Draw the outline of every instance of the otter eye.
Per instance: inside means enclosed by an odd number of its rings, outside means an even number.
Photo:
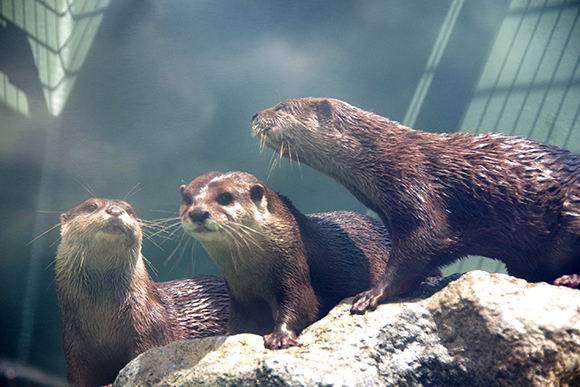
[[[83,208],[82,210],[86,212],[92,212],[96,211],[99,207],[97,203],[91,203]]]
[[[193,200],[191,196],[189,195],[183,195],[182,201],[183,205],[188,206],[188,207],[192,205],[193,204]]]
[[[222,192],[224,193],[220,193],[216,198],[216,202],[221,205],[224,206],[226,206],[232,203],[234,199],[231,193],[227,192]]]
[[[283,109],[283,106],[276,106],[274,110],[277,112]]]
[[[128,215],[134,215],[134,212],[132,208],[130,207],[126,207],[125,210]]]

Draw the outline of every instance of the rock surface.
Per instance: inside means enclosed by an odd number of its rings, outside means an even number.
[[[505,275],[473,271],[434,286],[423,288],[422,298],[405,299],[380,306],[376,311],[360,316],[349,315],[350,300],[346,300],[330,312],[328,316],[306,329],[298,338],[304,347],[278,351],[265,350],[260,336],[246,334],[175,342],[165,347],[153,349],[141,355],[123,369],[115,382],[116,386],[416,386],[580,386],[580,291],[541,283],[531,283]]]

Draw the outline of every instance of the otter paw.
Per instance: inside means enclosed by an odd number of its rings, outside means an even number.
[[[554,285],[571,287],[572,288],[579,288],[580,286],[580,275],[574,274],[570,275],[565,275],[557,279],[553,282]]]
[[[378,305],[386,300],[384,293],[382,288],[375,288],[359,294],[354,298],[353,304],[350,310],[350,314],[364,314],[368,310],[372,311],[376,309]]]
[[[265,348],[272,350],[285,349],[292,347],[301,347],[302,345],[297,340],[292,337],[287,335],[283,335],[279,333],[274,333],[264,336],[264,344]]]

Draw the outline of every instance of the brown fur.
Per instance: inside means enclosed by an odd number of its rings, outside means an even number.
[[[370,290],[357,296],[351,312],[362,313],[388,298],[408,291],[417,285],[424,273],[470,254],[481,255],[503,261],[510,274],[532,281],[553,282],[564,274],[580,274],[580,157],[560,148],[528,139],[495,134],[467,134],[463,133],[435,134],[410,129],[387,119],[337,100],[322,98],[306,98],[285,101],[274,107],[256,114],[253,119],[253,132],[267,146],[287,156],[291,156],[340,182],[368,207],[379,214],[390,232],[393,244],[389,265],[381,283]],[[574,279],[556,283],[574,284]]]
[[[181,186],[182,204],[180,211],[184,230],[201,242],[224,276],[230,293],[230,315],[229,332],[233,334],[245,332],[265,335],[265,348],[280,349],[298,345],[297,336],[305,327],[322,317],[344,298],[354,295],[377,283],[382,276],[388,259],[390,243],[383,224],[369,217],[346,211],[303,215],[293,206],[289,199],[265,187],[263,183],[250,174],[239,172],[222,173],[214,172],[199,177],[186,186]]]
[[[226,286],[222,279],[217,277],[203,276],[155,284],[148,276],[141,253],[142,234],[140,221],[129,204],[122,201],[103,199],[90,199],[61,216],[61,240],[58,250],[55,267],[58,299],[62,318],[64,348],[68,379],[74,386],[98,386],[112,383],[120,369],[139,354],[153,347],[165,345],[175,340],[224,334],[228,315],[228,298]]]

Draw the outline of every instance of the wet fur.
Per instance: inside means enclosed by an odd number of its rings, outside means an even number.
[[[253,119],[253,131],[263,144],[287,156],[296,155],[302,162],[332,177],[349,189],[360,201],[379,215],[387,227],[393,241],[390,261],[386,274],[378,286],[358,296],[352,310],[356,313],[362,313],[388,298],[408,291],[417,285],[424,273],[470,254],[482,255],[504,262],[510,274],[532,281],[553,282],[563,275],[580,273],[580,156],[554,146],[523,138],[494,134],[436,134],[413,130],[385,118],[333,99],[319,98],[305,98],[285,101],[272,108],[256,114]],[[572,279],[561,283],[579,282]]]
[[[68,379],[74,386],[99,386],[112,383],[121,369],[139,354],[153,347],[165,345],[175,340],[225,334],[229,301],[225,284],[221,278],[204,276],[155,284],[148,276],[141,253],[141,223],[126,202],[104,199],[90,199],[81,205],[61,215],[61,231],[62,239],[58,249],[55,268],[58,299],[62,318],[64,348]],[[112,208],[117,208],[122,212],[116,225],[118,233],[103,233],[115,217],[106,214]]]
[[[224,276],[230,293],[230,317],[229,332],[233,334],[245,332],[265,335],[265,346],[273,350],[299,345],[295,338],[304,328],[322,317],[344,298],[354,295],[377,283],[382,276],[388,259],[390,243],[384,225],[369,217],[346,211],[304,215],[297,210],[288,198],[268,189],[254,176],[240,172],[221,173],[213,172],[202,176],[182,188],[182,205],[180,211],[184,230],[201,242]],[[233,201],[226,205],[218,204],[216,198],[225,192],[232,193]],[[220,237],[195,230],[199,225],[214,230],[225,230]]]

